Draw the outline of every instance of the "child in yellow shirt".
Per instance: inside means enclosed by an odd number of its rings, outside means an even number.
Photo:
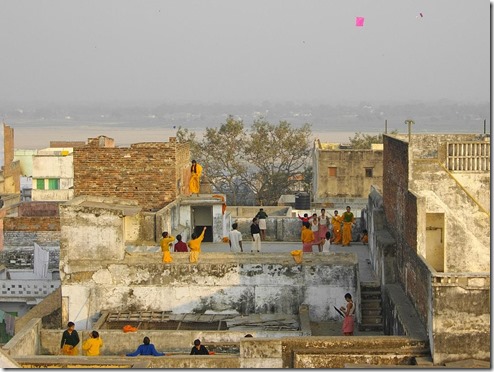
[[[199,254],[201,250],[200,245],[201,247],[201,243],[204,238],[206,227],[204,227],[202,232],[198,237],[196,233],[193,233],[191,237],[193,239],[189,240],[188,244],[190,251],[190,258],[189,256],[190,263],[194,263],[198,262],[198,260]]]
[[[176,238],[168,234],[166,231],[162,233],[162,238],[160,243],[161,249],[163,253],[163,262],[166,263],[171,263],[173,260],[170,253],[170,245],[175,239]]]
[[[100,354],[100,349],[103,345],[102,339],[99,337],[99,333],[96,331],[92,331],[91,336],[90,338],[89,338],[83,343],[82,348],[86,351],[86,355],[89,356],[99,356]]]

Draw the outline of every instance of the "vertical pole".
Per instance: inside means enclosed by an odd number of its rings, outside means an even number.
[[[411,125],[414,124],[414,121],[410,119],[406,120],[405,119],[405,124],[409,125],[408,126],[408,140],[410,144],[411,142]]]
[[[385,121],[385,128],[384,133],[387,134],[387,118]]]
[[[484,125],[483,130],[483,134],[486,134],[486,119],[484,119],[483,123]]]

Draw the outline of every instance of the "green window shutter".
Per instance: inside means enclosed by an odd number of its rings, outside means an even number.
[[[48,189],[51,190],[58,190],[59,188],[59,179],[49,179],[48,185]]]
[[[37,179],[36,182],[36,189],[40,190],[44,190],[45,187],[44,186],[45,182],[44,181],[46,180],[42,179]]]

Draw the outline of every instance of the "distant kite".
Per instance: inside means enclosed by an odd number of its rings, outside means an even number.
[[[359,27],[363,27],[364,23],[364,17],[356,17],[356,26]]]
[[[423,18],[423,13],[418,13],[420,14],[416,16],[417,20],[419,17],[420,15],[420,18]]]

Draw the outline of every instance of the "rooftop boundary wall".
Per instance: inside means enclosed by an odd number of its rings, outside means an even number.
[[[346,292],[354,293],[359,298],[359,276],[357,255],[352,253],[340,253],[336,255],[326,255],[322,253],[314,253],[306,255],[302,264],[296,264],[289,253],[268,253],[248,255],[240,255],[232,253],[200,253],[199,264],[189,264],[189,253],[174,253],[172,264],[163,264],[160,253],[132,253],[120,261],[108,260],[74,260],[61,267],[62,298],[67,300],[68,319],[74,322],[77,328],[91,327],[93,320],[102,311],[140,310],[149,311],[170,311],[174,313],[220,313],[226,310],[235,311],[239,314],[263,313],[297,314],[302,303],[310,306],[310,320],[317,321],[340,318],[333,306],[338,305]]]
[[[46,339],[58,355],[62,330],[40,330],[39,325],[42,321],[38,318],[29,322],[20,334],[3,347],[3,351],[7,351],[14,360],[25,367],[73,367],[118,366],[152,368],[343,368],[345,363],[359,364],[364,361],[369,364],[395,364],[410,365],[415,357],[427,356],[428,350],[424,341],[405,337],[372,336],[338,337],[280,337],[272,338],[255,335],[251,338],[245,338],[242,333],[235,335],[239,346],[239,354],[219,354],[206,356],[191,356],[187,354],[192,346],[190,342],[184,353],[174,354],[163,348],[161,342],[168,337],[158,337],[170,331],[149,331],[145,333],[160,351],[165,351],[168,355],[161,357],[142,356],[138,357],[104,356],[87,358],[83,356],[73,357],[38,355],[39,351],[44,349],[43,343]],[[142,341],[145,332],[125,333],[118,331],[103,331],[100,333],[104,343],[102,350],[119,345],[130,345],[129,349],[121,349],[118,354],[134,351]],[[195,334],[189,333],[185,340],[191,342],[192,338],[198,337],[204,340],[209,332],[196,332]],[[90,330],[79,331],[82,342],[88,338]],[[208,346],[207,340],[202,343]],[[37,339],[36,334],[40,335]]]

